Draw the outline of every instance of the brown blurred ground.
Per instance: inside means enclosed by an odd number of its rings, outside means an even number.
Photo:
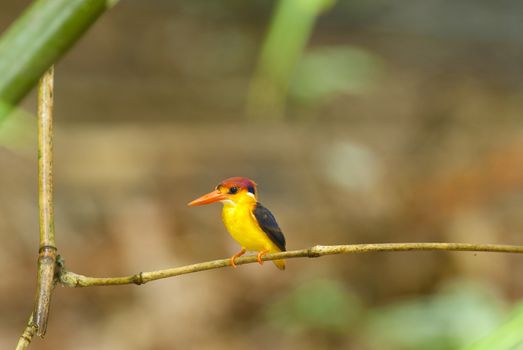
[[[451,35],[395,25],[397,10],[369,15],[362,20],[346,18],[338,7],[320,21],[309,46],[356,44],[380,57],[385,66],[375,89],[364,95],[343,94],[314,106],[291,101],[286,122],[248,122],[244,116],[245,96],[271,7],[262,4],[190,5],[185,2],[158,1],[147,3],[132,1],[123,2],[102,18],[56,68],[56,240],[70,270],[95,276],[116,275],[180,265],[230,256],[237,248],[220,223],[219,207],[189,208],[185,204],[228,176],[249,176],[259,184],[261,201],[275,213],[287,237],[289,250],[320,244],[419,241],[456,241],[486,243],[523,244],[523,71],[520,64],[523,53],[521,41],[496,37],[492,23],[492,37]],[[276,299],[309,282],[326,279],[338,280],[369,309],[409,297],[430,294],[448,279],[473,278],[494,286],[502,299],[510,302],[523,296],[523,283],[516,278],[523,265],[521,257],[506,255],[453,253],[398,253],[291,260],[284,274],[268,265],[218,270],[156,282],[147,285],[73,290],[57,287],[47,338],[33,342],[34,349],[72,348],[77,349],[235,349],[249,346],[258,349],[367,348],[355,332],[347,331],[347,336],[326,332],[299,334],[279,330],[266,321],[264,312]],[[32,307],[37,242],[36,162],[32,152],[0,147],[0,234],[3,244],[0,267],[0,348],[12,348]],[[2,4],[0,28],[4,28],[22,9],[21,3]],[[22,105],[34,113],[35,97],[30,95]]]

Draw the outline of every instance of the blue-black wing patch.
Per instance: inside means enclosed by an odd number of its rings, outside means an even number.
[[[260,227],[267,235],[274,244],[282,251],[286,251],[286,245],[285,238],[283,234],[274,217],[270,211],[259,203],[257,203],[253,211],[253,213]]]

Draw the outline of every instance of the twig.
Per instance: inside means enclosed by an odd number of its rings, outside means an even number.
[[[34,314],[34,320],[37,330],[37,335],[44,337],[46,330],[52,291],[54,285],[54,280],[57,250],[55,242],[54,225],[53,192],[53,179],[52,175],[53,157],[53,87],[54,69],[52,66],[44,75],[39,83],[38,104],[38,166],[40,239],[40,244],[38,264],[38,279],[36,299]]]
[[[329,255],[357,253],[403,251],[464,251],[514,253],[523,254],[523,246],[486,244],[452,243],[386,243],[382,244],[367,244],[324,246],[318,245],[308,249],[296,250],[264,255],[262,261],[305,257],[312,258]],[[118,285],[135,284],[139,285],[152,281],[180,275],[230,266],[230,259],[222,259],[202,263],[148,272],[141,272],[133,275],[118,277],[108,277],[102,278],[86,276],[67,271],[64,267],[59,274],[59,281],[62,285],[70,287],[84,287]],[[257,256],[248,256],[239,258],[235,261],[237,265],[247,264],[257,262]]]
[[[32,339],[36,331],[36,326],[33,321],[33,313],[32,313],[22,335],[20,337],[16,347],[16,350],[23,350],[27,348],[31,342]]]

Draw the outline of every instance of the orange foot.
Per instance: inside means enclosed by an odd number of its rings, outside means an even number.
[[[235,259],[245,254],[246,250],[245,248],[242,248],[242,250],[231,257],[230,260],[231,264],[233,268],[236,268],[237,266],[235,262]]]
[[[260,251],[257,255],[257,260],[260,265],[263,265],[264,262],[260,259],[262,259],[262,256],[266,255],[269,251],[269,249],[264,250]]]

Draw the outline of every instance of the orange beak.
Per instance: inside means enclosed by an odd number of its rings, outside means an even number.
[[[188,206],[198,206],[217,202],[222,200],[227,199],[227,196],[219,191],[220,190],[215,190],[198,198],[188,203]]]

